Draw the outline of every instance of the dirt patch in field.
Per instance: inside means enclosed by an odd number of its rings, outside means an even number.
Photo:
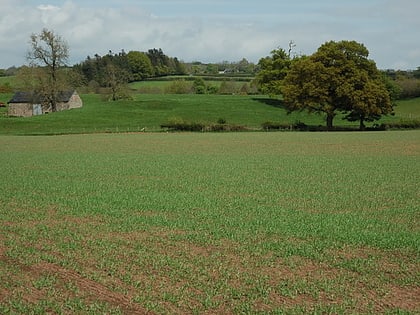
[[[420,154],[420,145],[412,143],[413,144],[408,144],[402,148],[402,149],[401,153],[408,156],[419,156]]]
[[[368,266],[376,275],[381,275],[393,280],[404,279],[404,283],[408,279],[418,279],[420,280],[418,271],[419,269],[415,253],[398,250],[392,250],[382,251],[378,249],[366,247],[357,248],[353,247],[346,247],[341,249],[331,250],[329,255],[338,263],[347,261],[358,260],[366,262],[370,262]]]
[[[254,307],[255,310],[260,312],[262,311],[269,312],[273,310],[273,305],[276,307],[280,307],[288,309],[291,309],[298,305],[302,307],[307,309],[311,309],[317,302],[314,298],[310,296],[305,294],[299,295],[295,297],[289,297],[281,295],[275,292],[270,292],[269,297],[266,301],[256,301]]]
[[[73,282],[82,293],[91,301],[102,301],[114,307],[118,307],[125,312],[135,314],[151,314],[147,310],[132,302],[133,297],[129,294],[125,295],[111,290],[105,286],[97,282],[82,276],[77,272],[63,268],[54,264],[43,262],[42,263],[32,266],[31,269],[40,274],[52,274],[64,282]]]
[[[331,250],[330,252],[331,256],[336,257],[339,259],[348,259],[346,260],[354,259],[358,258],[367,259],[373,256],[377,256],[382,254],[381,253],[378,249],[363,247],[365,248],[349,247],[343,247],[343,248]]]
[[[126,232],[108,232],[101,227],[97,228],[102,222],[100,217],[63,217],[64,222],[53,215],[52,222],[42,222],[50,227],[75,229],[83,232],[81,246],[64,250],[52,243],[47,247],[31,245],[54,259],[39,259],[31,267],[7,258],[7,248],[0,242],[0,260],[8,264],[17,264],[22,271],[19,279],[29,290],[20,289],[27,303],[37,303],[48,295],[47,289],[33,287],[34,280],[47,276],[57,279],[53,286],[62,293],[63,304],[66,297],[77,297],[88,303],[103,302],[128,314],[149,314],[145,306],[156,305],[156,313],[186,314],[196,312],[204,314],[231,313],[247,302],[254,311],[270,311],[276,308],[284,310],[301,308],[310,311],[319,306],[346,306],[353,303],[356,312],[367,313],[373,310],[380,313],[392,310],[396,308],[416,312],[419,304],[419,288],[412,285],[406,286],[399,285],[398,281],[415,275],[416,265],[405,265],[406,271],[396,263],[400,260],[410,261],[408,254],[398,257],[396,253],[387,252],[376,249],[348,247],[330,250],[331,262],[297,256],[279,257],[277,252],[255,252],[232,240],[204,239],[201,235],[181,230],[155,229]],[[384,280],[373,273],[364,275],[340,263],[355,259],[368,260],[373,257]],[[0,295],[9,296],[13,293],[0,286]],[[71,283],[78,290],[70,291],[64,283]],[[300,239],[284,239],[288,242],[301,243]],[[277,240],[257,239],[254,243],[273,241]],[[90,226],[85,229],[78,226]]]
[[[388,308],[394,309],[396,308],[410,311],[411,312],[419,314],[420,312],[420,286],[414,287],[404,287],[389,286],[389,292],[386,296],[381,302]]]
[[[420,282],[419,275],[419,268],[416,262],[416,254],[404,251],[396,250],[380,250],[375,248],[363,247],[349,247],[351,246],[340,249],[330,250],[330,254],[334,263],[343,266],[342,270],[349,268],[353,268],[360,269],[360,271],[354,271],[354,279],[361,278],[354,282],[356,288],[351,290],[350,294],[359,301],[360,312],[366,310],[369,304],[372,305],[375,311],[380,313],[394,309],[399,309],[417,313],[420,313],[420,286],[416,285]],[[348,267],[353,262],[361,263],[362,267]]]
[[[207,244],[201,244],[190,240],[184,231],[164,231],[154,230],[111,235],[115,239],[119,239],[126,245],[121,249],[124,253],[132,251],[131,244],[141,243],[152,250],[155,254],[180,263],[195,276],[181,275],[179,279],[171,278],[170,274],[174,272],[169,265],[158,269],[152,266],[147,266],[148,274],[138,269],[132,270],[136,281],[142,282],[153,289],[151,294],[157,297],[167,290],[179,295],[182,290],[189,293],[189,298],[183,302],[193,305],[205,294],[205,286],[211,287],[223,282],[229,289],[238,292],[243,297],[234,303],[239,303],[244,296],[250,296],[255,289],[256,283],[260,283],[262,290],[267,290],[266,297],[262,299],[257,297],[254,303],[255,310],[269,310],[275,307],[286,308],[300,306],[310,310],[319,304],[326,305],[340,305],[346,300],[357,301],[357,310],[364,313],[372,307],[378,311],[388,310],[392,307],[399,307],[406,310],[415,310],[416,298],[413,293],[410,298],[413,302],[404,304],[397,298],[402,289],[389,290],[388,296],[392,298],[385,304],[384,299],[384,283],[371,274],[364,278],[356,271],[342,267],[335,267],[326,262],[320,262],[298,256],[292,256],[286,260],[282,258],[275,259],[269,252],[264,258],[241,248],[240,244],[227,240],[221,240]],[[376,249],[362,248],[347,248],[330,252],[339,260],[368,259],[372,257],[386,257],[386,253]],[[229,294],[226,290],[211,299],[217,306],[212,310],[229,310]],[[380,267],[394,275],[395,262],[389,261],[387,265]],[[281,289],[282,284],[292,286],[289,294],[285,294]],[[174,313],[181,313],[189,309],[178,309]],[[119,269],[129,268],[122,263]],[[322,288],[329,285],[333,288]],[[200,289],[200,283],[205,285]],[[121,258],[127,259],[127,255]],[[155,280],[153,285],[151,278]]]
[[[52,263],[42,262],[29,266],[19,264],[13,260],[5,258],[5,261],[14,265],[18,264],[21,270],[18,281],[24,285],[19,288],[14,288],[12,291],[4,289],[0,290],[0,301],[12,296],[14,294],[18,294],[26,303],[35,304],[44,299],[51,298],[49,290],[52,288],[39,288],[34,285],[38,279],[48,277],[54,279],[52,286],[56,292],[61,292],[58,298],[52,297],[56,300],[77,297],[81,298],[86,302],[94,303],[101,302],[106,304],[115,309],[119,309],[125,314],[154,314],[133,301],[133,295],[129,292],[125,294],[112,290],[108,287],[96,281],[92,280],[73,270],[68,269]],[[75,287],[74,292],[69,291],[65,286],[70,283]]]

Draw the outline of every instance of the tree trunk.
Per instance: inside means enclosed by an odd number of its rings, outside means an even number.
[[[361,131],[365,130],[364,119],[364,117],[360,117],[360,121],[359,130],[361,130]]]
[[[52,92],[51,103],[51,110],[52,112],[56,112],[57,110],[57,99],[56,92],[54,91]]]
[[[327,130],[332,130],[333,128],[333,119],[335,115],[333,114],[335,113],[327,113]]]
[[[51,87],[51,108],[52,112],[56,112],[57,110],[58,93],[57,84],[57,71],[55,63],[55,58],[53,61],[53,64],[51,72],[51,80],[52,78]]]
[[[52,96],[50,101],[51,109],[52,112],[56,112],[57,110],[57,98],[55,94],[55,92],[53,92],[54,94]]]

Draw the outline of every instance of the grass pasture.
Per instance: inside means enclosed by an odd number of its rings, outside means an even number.
[[[401,100],[397,102],[397,106],[395,108],[396,115],[397,115],[403,120],[411,120],[413,119],[420,120],[420,98],[415,98],[411,99]]]
[[[147,80],[129,83],[129,87],[132,91],[136,93],[149,94],[163,94],[167,93],[170,86],[177,80],[183,81],[192,88],[193,82],[196,77],[184,76],[173,76],[169,77],[166,77],[159,80]],[[233,90],[237,90],[239,95],[239,93],[244,84],[248,84],[249,85],[253,78],[225,78],[221,77],[217,80],[213,77],[208,78],[202,77],[207,87],[213,87],[219,89],[223,81],[228,82]]]
[[[322,116],[316,115],[309,116],[305,113],[295,113],[287,115],[286,110],[264,103],[265,97],[221,95],[183,95],[143,94],[135,95],[133,100],[125,100],[113,102],[102,101],[99,95],[88,94],[81,96],[85,104],[82,108],[45,115],[24,118],[18,117],[5,117],[6,109],[0,109],[0,134],[25,135],[86,133],[113,132],[138,132],[144,128],[148,131],[161,131],[160,125],[174,118],[197,122],[214,123],[221,118],[232,124],[244,125],[250,128],[260,129],[262,123],[273,119],[292,123],[298,120],[305,119],[306,122],[316,124],[324,124]],[[10,95],[2,97],[5,101]]]
[[[420,310],[420,290],[419,255],[420,241],[419,218],[420,131],[396,131],[390,132],[338,133],[168,133],[71,135],[27,137],[23,136],[0,136],[0,171],[3,183],[0,193],[0,314],[141,314],[147,312],[161,314],[340,314],[359,313],[418,314]]]
[[[47,115],[24,118],[20,117],[7,117],[7,108],[0,108],[0,134],[17,135],[34,135],[118,132],[161,131],[160,126],[173,119],[180,119],[207,124],[215,123],[222,118],[230,124],[246,126],[251,129],[261,129],[261,125],[268,121],[277,122],[283,124],[293,124],[300,121],[308,125],[319,126],[325,126],[325,121],[323,115],[309,114],[302,112],[295,112],[288,115],[285,109],[281,107],[281,102],[271,100],[263,96],[211,95],[134,94],[134,99],[114,102],[103,101],[99,95],[87,94],[81,96],[84,102],[83,108],[60,112]],[[420,120],[420,98],[405,101],[400,101],[395,109],[396,115],[382,118],[379,122],[397,122],[401,120]],[[352,123],[343,120],[338,115],[334,121],[334,126],[357,127],[359,122]],[[7,102],[13,94],[0,94],[0,102]],[[152,80],[150,84],[156,84]]]

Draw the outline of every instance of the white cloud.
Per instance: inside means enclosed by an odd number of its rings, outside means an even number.
[[[418,53],[419,49],[416,32],[420,27],[419,20],[416,15],[420,10],[420,2],[416,0],[403,0],[397,1],[378,0],[370,2],[355,0],[347,3],[325,0],[316,2],[300,0],[288,2],[278,0],[242,1],[204,1],[168,0],[140,1],[129,0],[117,1],[110,0],[94,2],[74,0],[64,2],[53,0],[0,0],[0,68],[24,64],[30,34],[40,32],[44,27],[54,30],[69,43],[71,63],[83,62],[87,55],[104,54],[111,50],[117,52],[121,50],[147,50],[151,48],[162,48],[165,53],[186,61],[198,60],[206,62],[237,61],[244,57],[254,62],[269,54],[271,50],[279,46],[286,48],[290,39],[297,43],[296,52],[311,54],[324,42],[330,40],[354,39],[365,44],[371,52],[371,57],[376,60],[379,67],[386,68],[396,67],[415,68],[420,65]]]
[[[39,5],[37,8],[42,11],[55,11],[59,10],[59,7],[51,5],[46,5],[42,4],[44,5]]]

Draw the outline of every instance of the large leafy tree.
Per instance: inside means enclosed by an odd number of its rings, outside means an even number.
[[[283,82],[283,92],[285,103],[289,111],[304,110],[311,112],[323,113],[326,115],[327,129],[333,128],[333,119],[339,112],[347,113],[347,120],[360,120],[360,129],[364,129],[364,121],[372,121],[392,112],[392,106],[389,94],[374,61],[368,59],[369,52],[364,45],[353,41],[343,41],[337,42],[331,41],[324,44],[311,56],[307,58],[302,58],[293,63]]]
[[[168,56],[163,53],[162,49],[149,49],[147,53],[146,53],[150,60],[154,68],[155,75],[158,76],[163,76],[171,74],[171,60]]]
[[[145,53],[137,51],[130,51],[127,55],[128,63],[129,67],[132,77],[132,81],[140,81],[144,79],[153,75],[153,67],[151,62],[149,58]]]
[[[365,126],[364,122],[368,121],[372,121],[380,119],[382,115],[390,114],[393,110],[388,91],[383,84],[374,80],[367,80],[361,89],[356,90],[351,93],[351,105],[350,112],[344,118],[350,121],[360,121],[360,130],[364,130]]]
[[[51,111],[56,111],[56,106],[59,94],[65,84],[65,79],[60,74],[60,69],[65,66],[69,56],[69,50],[68,45],[63,38],[52,31],[44,28],[40,34],[32,34],[30,38],[30,49],[27,55],[30,65],[36,68],[36,72],[39,80],[37,80],[40,84],[35,88],[37,93],[42,94],[47,103],[46,105],[51,107]]]
[[[326,68],[319,62],[315,62],[309,58],[305,58],[298,59],[292,66],[283,83],[284,85],[282,90],[285,104],[289,111],[289,112],[306,110],[310,113],[322,113],[326,114],[328,128],[332,128],[333,118],[336,116],[338,108],[330,93],[330,76]]]
[[[281,94],[282,83],[284,78],[287,74],[291,64],[290,54],[286,53],[286,51],[281,48],[271,51],[271,56],[263,57],[265,58],[260,59],[258,65],[260,69],[256,77],[256,81],[262,93],[272,95],[277,95]]]

